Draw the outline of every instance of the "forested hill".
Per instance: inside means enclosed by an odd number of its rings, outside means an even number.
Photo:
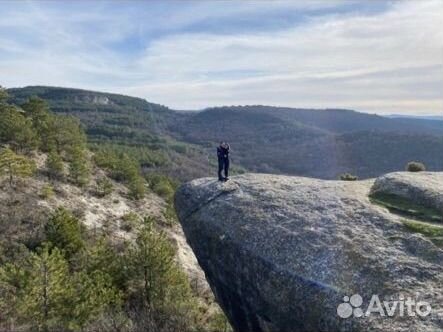
[[[29,87],[8,89],[8,93],[12,96],[12,103],[21,104],[27,100],[31,96],[37,96],[47,101],[53,112],[69,113],[80,118],[87,127],[90,136],[99,138],[114,137],[116,136],[121,139],[128,135],[132,140],[137,139],[136,131],[140,136],[139,139],[144,140],[153,136],[144,136],[136,129],[145,129],[147,134],[152,134],[158,127],[162,127],[162,123],[170,117],[176,116],[176,113],[165,106],[148,102],[144,99],[116,94],[76,89],[56,87],[34,86]],[[154,116],[159,113],[161,116]]]
[[[67,114],[77,117],[81,121],[93,150],[97,145],[101,147],[106,146],[113,150],[127,153],[139,161],[144,171],[160,173],[172,176],[181,181],[210,174],[210,166],[206,155],[200,147],[178,141],[169,135],[166,130],[170,123],[180,122],[183,115],[159,104],[150,103],[143,99],[115,94],[75,89],[54,87],[31,86],[31,87],[7,89],[11,102],[19,105],[32,96],[37,96],[45,100],[49,105],[52,111],[59,114]]]
[[[132,147],[140,146],[152,153],[145,153],[149,160],[141,161],[147,169],[155,167],[159,170],[182,180],[214,174],[215,162],[213,154],[216,143],[221,140],[228,140],[232,147],[233,164],[251,171],[309,176],[323,178],[337,178],[340,174],[348,172],[363,178],[372,177],[388,172],[402,170],[408,161],[415,160],[424,162],[429,170],[443,170],[443,121],[400,118],[389,118],[347,110],[334,109],[318,110],[260,106],[241,106],[210,108],[200,112],[178,112],[161,105],[151,103],[139,98],[74,89],[46,87],[28,87],[8,90],[17,104],[34,94],[48,101],[54,112],[68,113],[78,117],[84,125],[90,142],[105,142]]]
[[[430,170],[443,170],[443,121],[423,121],[411,119],[393,119],[347,110],[308,110],[256,106],[246,107],[223,107],[210,109],[197,113],[174,125],[172,129],[179,139],[193,143],[208,144],[221,138],[229,141],[235,150],[233,154],[238,162],[248,169],[259,172],[291,174],[330,179],[337,178],[340,174],[348,172],[363,178],[374,177],[387,172],[403,170],[408,161],[419,160],[425,163]]]

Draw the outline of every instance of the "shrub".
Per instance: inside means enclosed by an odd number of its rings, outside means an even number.
[[[43,186],[39,195],[41,199],[48,199],[54,196],[54,191],[52,186],[48,184],[47,184]]]
[[[96,195],[99,197],[104,197],[111,194],[113,191],[113,185],[111,181],[106,177],[102,177],[97,180],[96,191]]]
[[[145,194],[146,190],[145,185],[145,181],[141,176],[137,176],[129,182],[127,186],[129,190],[128,194],[131,199],[138,200],[143,198]]]
[[[79,147],[72,150],[71,159],[69,163],[69,176],[72,182],[77,185],[81,187],[85,186],[89,182],[90,170],[89,165],[86,154],[86,151]]]
[[[16,154],[11,149],[7,148],[0,151],[0,176],[4,175],[8,177],[10,186],[12,187],[13,183],[16,178],[20,178],[29,177],[33,175],[36,169],[34,161],[24,156]]]
[[[120,228],[125,231],[128,232],[129,232],[134,229],[137,224],[138,222],[139,224],[140,219],[137,214],[133,213],[134,212],[130,212],[122,216],[120,224]]]
[[[409,172],[416,172],[425,171],[426,169],[425,165],[423,163],[415,161],[410,161],[406,166],[406,170]]]
[[[112,172],[115,169],[118,162],[118,156],[116,152],[108,148],[104,148],[95,152],[93,159],[96,165],[101,168]]]
[[[340,180],[345,181],[354,181],[358,180],[358,177],[349,173],[345,173],[341,175],[340,176]]]
[[[185,154],[188,152],[188,149],[186,145],[176,144],[175,144],[171,146],[171,149],[178,153]]]
[[[159,174],[152,174],[154,173],[145,175],[151,189],[158,195],[164,198],[166,201],[171,202],[173,198],[175,190],[177,185],[173,181],[173,180],[166,176]]]
[[[55,150],[51,150],[48,154],[46,161],[46,167],[48,174],[49,178],[57,178],[59,179],[63,177],[64,173],[64,165],[61,157]]]
[[[14,107],[10,106],[0,105],[0,142],[7,142],[15,152],[23,151],[24,152],[29,152],[38,146],[38,138],[36,133],[32,127],[32,122]]]
[[[47,240],[51,247],[57,247],[62,251],[67,259],[69,259],[83,249],[85,245],[83,237],[85,236],[85,228],[81,222],[70,212],[62,208],[58,208],[50,218],[44,229]]]
[[[130,198],[137,200],[143,198],[145,194],[145,182],[140,173],[140,168],[136,159],[123,152],[121,153],[115,150],[109,149],[103,149],[96,152],[94,156],[94,160],[97,166],[109,172],[109,176],[116,181],[125,183],[129,191]]]

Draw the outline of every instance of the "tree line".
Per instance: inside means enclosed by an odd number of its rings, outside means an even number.
[[[95,157],[91,160],[87,144],[87,138],[78,119],[72,116],[55,114],[51,112],[48,105],[43,99],[36,97],[31,97],[20,106],[8,103],[8,95],[4,89],[0,89],[0,142],[2,146],[0,152],[0,175],[8,175],[11,187],[16,179],[33,175],[36,168],[35,164],[30,156],[33,151],[39,150],[47,155],[45,166],[48,177],[54,180],[67,180],[81,187],[86,186],[89,182],[93,163],[109,172],[110,176],[116,180],[125,183],[128,188],[130,197],[134,199],[140,199],[144,197],[146,190],[146,182],[141,175],[139,162],[132,156],[124,152],[117,153],[115,149],[100,148]],[[98,185],[108,187],[100,189],[104,193],[108,193],[109,183],[102,182]]]
[[[19,106],[8,103],[8,96],[4,89],[0,91],[0,141],[3,145],[3,150],[0,161],[0,172],[8,174],[11,180],[11,185],[14,177],[27,176],[32,174],[32,161],[26,157],[34,150],[39,150],[48,154],[46,165],[50,176],[60,178],[66,175],[72,182],[80,186],[88,184],[90,173],[90,165],[87,153],[87,143],[85,134],[76,118],[64,115],[56,115],[51,113],[45,101],[37,97],[32,97],[26,102]],[[68,169],[65,173],[63,162],[68,163]]]

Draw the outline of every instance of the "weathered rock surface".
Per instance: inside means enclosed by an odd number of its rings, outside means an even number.
[[[376,179],[371,191],[372,194],[380,193],[398,196],[430,208],[434,208],[443,212],[443,172],[419,172],[415,173],[407,172],[396,172],[387,174]]]
[[[176,208],[187,239],[194,251],[218,300],[224,309],[236,331],[311,331],[439,331],[443,329],[443,251],[422,235],[408,231],[398,216],[370,202],[367,196],[374,181],[327,181],[307,178],[256,174],[248,174],[234,177],[225,184],[210,178],[197,179],[182,186],[177,192],[175,200]],[[433,312],[425,317],[401,317],[398,308],[393,317],[382,317],[377,313],[362,317],[339,318],[336,307],[352,294],[360,294],[363,298],[362,308],[364,313],[373,294],[377,294],[382,301],[402,296],[429,302]],[[439,174],[423,173],[423,187]],[[415,186],[413,178],[414,173],[411,177],[411,186]]]

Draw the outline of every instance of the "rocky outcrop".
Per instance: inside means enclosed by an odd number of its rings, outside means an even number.
[[[384,175],[378,178],[371,189],[371,194],[380,194],[393,195],[415,203],[420,204],[426,207],[435,209],[443,212],[443,173],[439,172],[419,172],[415,173],[409,172],[398,172]]]
[[[94,94],[82,94],[84,95],[75,96],[74,101],[76,102],[85,103],[89,103],[101,105],[107,105],[111,103],[111,102],[107,96]]]
[[[214,292],[236,331],[246,332],[277,331],[434,331],[443,329],[443,251],[422,234],[411,232],[402,222],[402,216],[391,213],[386,209],[371,202],[368,197],[373,181],[328,181],[306,178],[257,174],[248,174],[234,177],[224,184],[210,178],[197,179],[180,187],[175,198],[176,209],[187,238]],[[401,315],[400,308],[409,296],[413,300],[427,301],[433,310],[428,316],[407,316],[406,309]],[[382,317],[379,312],[365,315],[374,294],[382,301],[386,299],[388,307],[399,299],[392,317]],[[355,310],[349,304],[349,297],[356,294],[351,300]],[[383,303],[381,309],[388,314]],[[411,305],[411,314],[416,309]],[[431,172],[428,178],[435,178]]]

